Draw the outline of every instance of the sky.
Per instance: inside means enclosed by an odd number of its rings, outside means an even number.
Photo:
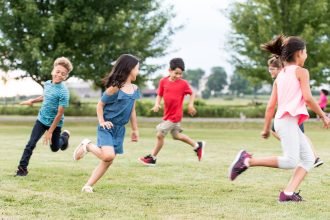
[[[165,69],[159,70],[158,74],[166,74],[169,60],[174,57],[180,57],[184,59],[186,65],[186,69],[192,69],[201,68],[208,74],[213,66],[221,66],[225,68],[226,72],[230,75],[233,71],[228,61],[229,57],[225,47],[230,31],[230,23],[223,12],[233,0],[165,0],[163,4],[170,4],[174,6],[174,11],[177,16],[172,20],[173,24],[185,26],[171,37],[171,44],[167,50],[168,54],[161,58],[146,60],[151,64],[163,64]],[[31,80],[27,78],[16,81],[10,79],[5,86],[0,80],[0,97],[8,96],[42,94],[42,88]]]
[[[172,45],[166,50],[170,53],[164,57],[150,60],[151,63],[164,64],[168,66],[169,60],[174,57],[181,57],[184,59],[187,69],[201,68],[207,73],[209,73],[210,69],[215,66],[220,66],[224,67],[228,74],[232,74],[232,69],[228,61],[229,58],[227,53],[225,47],[230,31],[230,24],[229,19],[225,16],[224,11],[232,1],[228,0],[166,0],[164,4],[170,4],[174,6],[174,11],[177,15],[174,19],[174,24],[181,25],[185,26],[172,37]]]

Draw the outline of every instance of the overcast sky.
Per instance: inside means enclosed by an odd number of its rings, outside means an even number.
[[[213,66],[220,66],[224,67],[228,74],[231,74],[232,69],[228,62],[229,57],[224,47],[230,30],[230,26],[229,21],[221,10],[225,10],[228,6],[230,2],[234,2],[234,0],[164,0],[163,4],[170,4],[174,6],[174,13],[178,15],[171,21],[177,25],[184,25],[184,28],[179,31],[172,36],[172,45],[166,50],[170,53],[166,56],[161,58],[148,60],[149,63],[165,64],[164,68],[157,73],[167,73],[168,63],[171,58],[176,57],[182,57],[186,64],[187,69],[201,68],[208,73]],[[18,81],[9,81],[5,88],[1,81],[0,84],[0,97],[6,96],[42,94],[42,88],[30,79],[23,79]]]
[[[152,63],[160,63],[168,65],[169,60],[174,57],[182,57],[186,64],[187,69],[201,68],[208,73],[211,68],[215,66],[221,66],[226,69],[227,73],[231,74],[232,70],[228,62],[229,58],[227,52],[226,54],[225,46],[230,29],[230,24],[224,13],[230,2],[235,2],[228,0],[166,0],[164,4],[172,4],[174,7],[174,11],[177,15],[174,19],[174,23],[178,24],[183,24],[184,28],[178,31],[172,38],[172,43],[168,50],[171,53],[164,57],[152,60]]]

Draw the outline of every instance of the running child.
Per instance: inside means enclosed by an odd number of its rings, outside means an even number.
[[[46,81],[44,85],[44,91],[42,96],[22,102],[19,104],[32,106],[34,103],[43,102],[39,112],[38,117],[32,130],[30,138],[24,150],[16,172],[16,176],[26,176],[28,173],[28,169],[29,161],[35,148],[37,143],[45,132],[44,141],[45,144],[49,144],[52,151],[56,152],[60,149],[65,151],[68,147],[68,142],[70,135],[70,131],[64,130],[61,134],[61,130],[64,120],[64,110],[69,104],[69,91],[65,85],[62,82],[67,79],[70,72],[72,71],[73,67],[68,58],[61,57],[54,60],[53,69],[51,73],[52,77],[52,80]]]
[[[268,69],[270,74],[272,78],[273,79],[275,80],[278,74],[283,68],[283,63],[280,58],[279,56],[275,55],[275,56],[273,55],[268,61]],[[322,165],[324,162],[318,157],[317,156],[315,152],[315,149],[312,144],[310,140],[306,134],[305,135],[311,146],[315,157],[314,167],[318,167]],[[280,139],[276,132],[275,133],[274,123],[272,123],[271,132],[274,137],[279,140],[281,140]],[[304,134],[304,125],[302,122],[299,126],[299,127]]]
[[[299,202],[303,200],[299,193],[295,192],[306,175],[313,166],[315,159],[312,149],[306,137],[299,128],[299,125],[308,119],[309,117],[306,105],[320,117],[325,128],[329,128],[330,120],[322,110],[312,96],[309,83],[309,74],[308,70],[303,68],[307,55],[305,42],[298,37],[290,37],[278,36],[273,40],[262,45],[262,49],[280,57],[284,63],[284,67],[278,75],[274,83],[272,93],[266,109],[264,128],[260,135],[264,138],[268,138],[270,134],[271,121],[274,115],[276,105],[277,103],[277,110],[274,122],[276,132],[280,138],[282,148],[283,152],[283,156],[274,156],[262,158],[254,158],[246,150],[241,150],[236,157],[229,169],[229,178],[233,181],[239,175],[250,167],[259,166],[287,169],[294,169],[294,173],[288,184],[279,195],[278,202],[289,202],[287,201]]]
[[[180,58],[175,58],[170,61],[169,76],[162,78],[159,83],[158,92],[154,106],[152,110],[157,113],[161,107],[161,102],[164,98],[164,111],[163,122],[157,125],[156,129],[157,131],[157,138],[155,146],[150,154],[144,157],[139,158],[139,161],[143,164],[149,166],[155,166],[156,164],[157,156],[164,144],[165,136],[170,132],[173,138],[173,139],[181,141],[191,146],[197,155],[199,161],[202,159],[205,146],[205,141],[195,141],[188,136],[183,134],[180,123],[183,116],[183,102],[185,95],[190,95],[190,98],[188,106],[188,113],[192,116],[196,114],[196,110],[194,107],[195,94],[192,90],[188,82],[182,78],[185,67],[184,61]]]
[[[125,133],[125,126],[130,119],[132,129],[131,140],[134,141],[138,141],[139,136],[138,131],[137,120],[135,108],[135,100],[139,98],[140,94],[137,86],[131,83],[135,81],[139,71],[139,60],[135,57],[128,54],[124,54],[119,57],[115,63],[111,71],[104,81],[106,89],[97,105],[97,116],[99,124],[97,128],[97,145],[95,145],[88,139],[84,139],[75,150],[73,156],[74,161],[82,159],[87,152],[90,152],[100,159],[99,165],[95,168],[87,182],[82,188],[82,192],[93,193],[93,186],[105,173],[114,160],[117,154],[123,154],[123,144]]]

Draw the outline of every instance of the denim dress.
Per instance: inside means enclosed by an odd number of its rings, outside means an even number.
[[[134,104],[135,100],[140,98],[140,93],[138,89],[136,89],[133,94],[128,94],[119,89],[115,94],[108,95],[104,92],[102,96],[101,100],[105,105],[103,111],[104,111],[103,116],[105,121],[110,121],[114,125],[111,129],[104,128],[98,125],[97,132],[97,146],[99,147],[110,146],[114,147],[115,153],[118,154],[123,154],[123,144],[125,133],[125,126],[130,119],[131,114]]]

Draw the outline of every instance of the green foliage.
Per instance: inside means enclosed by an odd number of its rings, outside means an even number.
[[[233,52],[233,57],[232,62],[238,72],[255,84],[266,82],[271,83],[271,79],[268,74],[265,67],[267,64],[268,54],[260,50],[260,44],[267,42],[277,35],[282,33],[288,36],[295,35],[301,36],[307,43],[307,49],[309,56],[305,64],[311,73],[311,78],[316,85],[323,83],[329,83],[330,77],[330,73],[329,69],[330,63],[330,46],[328,42],[330,35],[330,21],[328,17],[330,10],[330,0],[294,0],[290,1],[286,0],[270,0],[266,1],[256,0],[247,0],[244,2],[237,2],[232,4],[228,15],[231,21],[234,32],[231,37],[229,43]]]
[[[205,72],[205,71],[199,68],[197,69],[189,69],[184,73],[184,77],[194,88],[199,89],[199,83],[200,79],[204,76]]]
[[[209,99],[211,96],[211,91],[208,89],[206,89],[202,91],[202,98],[205,99]]]
[[[86,80],[91,79],[98,87],[102,87],[101,80],[110,69],[112,63],[120,54],[129,53],[136,55],[143,61],[149,57],[157,57],[163,55],[175,28],[167,25],[173,16],[171,12],[171,7],[160,7],[160,2],[156,0],[143,0],[133,1],[129,0],[111,1],[91,1],[87,0],[67,1],[62,0],[46,1],[30,0],[26,1],[8,0],[0,0],[0,68],[7,70],[20,69],[26,71],[26,76],[32,77],[36,82],[40,83],[49,79],[54,59],[60,56],[66,56],[71,60],[74,66],[74,71],[70,74]],[[142,66],[143,73],[155,70],[156,66]]]
[[[235,73],[231,76],[229,88],[230,91],[237,96],[238,96],[241,94],[251,94],[252,92],[250,84],[249,86],[249,81],[242,76],[238,73],[237,72],[233,72]]]
[[[209,90],[215,92],[221,92],[223,89],[226,84],[227,86],[227,75],[223,67],[214,67],[211,69],[211,73],[209,77],[208,78],[206,85]]]

